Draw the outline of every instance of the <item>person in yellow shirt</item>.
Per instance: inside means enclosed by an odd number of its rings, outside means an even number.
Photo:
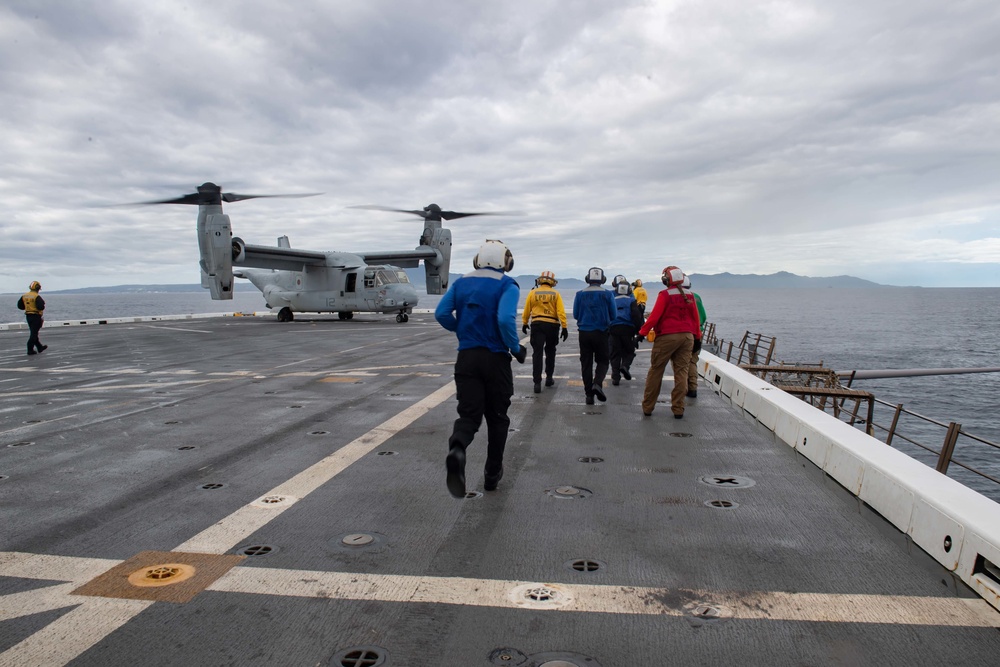
[[[636,279],[632,284],[633,292],[633,296],[643,314],[645,313],[648,296],[646,290],[643,288],[641,279]]]
[[[20,297],[17,303],[17,308],[24,311],[29,330],[29,338],[27,342],[27,355],[36,355],[36,347],[38,354],[49,347],[40,343],[39,332],[43,325],[43,312],[45,308],[45,302],[38,293],[41,289],[41,284],[34,280],[29,287],[29,291]]]
[[[563,342],[568,338],[567,319],[561,295],[554,288],[558,281],[552,271],[542,271],[537,281],[537,286],[529,292],[523,312],[523,319],[522,333],[527,334],[530,326],[530,344],[532,348],[532,366],[534,386],[534,393],[540,393],[544,352],[545,386],[553,386],[554,382],[553,378],[556,348],[559,336]]]

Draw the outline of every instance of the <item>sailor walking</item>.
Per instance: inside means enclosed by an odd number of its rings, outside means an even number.
[[[613,294],[601,286],[607,281],[603,269],[594,266],[587,272],[586,280],[588,287],[576,293],[573,308],[573,317],[577,322],[580,350],[581,371],[586,397],[586,405],[593,405],[595,397],[602,402],[607,400],[602,386],[609,366],[609,331],[611,323],[617,314]]]
[[[41,289],[40,282],[34,281],[29,285],[29,291],[18,299],[17,308],[24,311],[26,320],[29,330],[29,337],[27,343],[27,354],[32,355],[43,352],[49,346],[41,344],[39,337],[39,332],[43,325],[43,312],[45,308],[45,303],[43,299],[38,293]]]
[[[610,342],[610,364],[612,384],[618,386],[622,377],[628,380],[632,379],[630,367],[635,357],[636,344],[634,340],[637,331],[643,324],[642,312],[632,293],[632,289],[627,279],[621,276],[614,286],[616,310],[616,316],[611,322],[609,338]]]
[[[697,398],[698,377],[697,368],[702,342],[701,338],[697,338],[694,342],[688,376],[686,397],[691,398]],[[695,300],[699,316],[699,328],[703,337],[706,325],[706,312],[703,305],[702,299],[699,294],[692,291],[691,293]],[[690,277],[685,275],[682,285],[684,289],[691,289],[691,284]]]
[[[681,287],[684,277],[683,273],[677,266],[668,266],[663,270],[661,278],[666,288],[659,293],[652,311],[639,331],[639,336],[645,336],[652,331],[655,335],[644,392],[642,407],[645,416],[651,416],[661,389],[663,375],[668,361],[672,364],[674,371],[674,384],[671,394],[671,409],[676,419],[682,419],[685,407],[685,397],[688,387],[688,377],[691,355],[695,340],[701,338],[699,317],[694,297],[691,292]]]
[[[465,475],[466,452],[485,417],[487,428],[487,457],[484,470],[486,491],[495,490],[503,474],[503,458],[510,421],[507,412],[513,392],[511,356],[524,364],[527,349],[519,342],[516,325],[516,310],[519,299],[518,283],[506,273],[513,268],[513,257],[508,247],[498,240],[486,240],[473,260],[475,270],[456,280],[435,309],[435,319],[446,329],[456,333],[459,342],[454,374],[459,416],[454,425],[446,458],[447,488],[453,497],[463,498],[466,492]]]
[[[536,281],[536,287],[530,291],[527,297],[522,316],[522,333],[528,334],[530,321],[530,344],[532,348],[532,368],[534,387],[534,393],[541,393],[543,361],[544,356],[545,386],[552,386],[557,344],[560,336],[563,342],[568,338],[567,319],[561,295],[554,289],[557,283],[554,273],[550,271],[542,271]]]

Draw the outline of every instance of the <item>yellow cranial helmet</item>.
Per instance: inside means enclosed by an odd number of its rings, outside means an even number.
[[[37,291],[41,289],[41,285],[38,281],[34,281],[30,284],[29,289],[32,291]]]
[[[553,272],[549,271],[542,271],[539,276],[538,281],[540,284],[544,284],[552,286],[556,285],[558,281],[557,281]]]

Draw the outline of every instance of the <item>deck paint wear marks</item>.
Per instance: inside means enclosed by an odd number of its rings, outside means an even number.
[[[338,450],[262,496],[289,496],[301,499],[388,440],[401,430],[453,395],[455,391],[454,382],[449,383]],[[254,501],[178,546],[176,551],[212,553],[221,554],[230,551],[255,532],[278,516],[292,504],[279,504],[269,507],[261,507]]]
[[[732,610],[735,619],[840,623],[889,623],[909,625],[1000,628],[1000,615],[983,600],[943,597],[769,592],[765,591],[698,591],[609,585],[546,584],[517,581],[464,578],[347,573],[236,567],[207,588],[213,591],[316,598],[462,605],[514,609],[526,607],[511,593],[531,587],[549,587],[564,594],[560,605],[538,605],[531,608],[624,615],[689,616],[694,610],[667,601],[686,599],[707,600]]]

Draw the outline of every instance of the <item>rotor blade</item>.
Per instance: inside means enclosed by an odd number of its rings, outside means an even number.
[[[196,193],[193,193],[176,198],[128,203],[124,204],[116,204],[110,205],[111,207],[122,206],[155,205],[166,204],[180,204],[197,205],[199,202],[200,195]]]
[[[523,213],[515,211],[487,212],[464,212],[441,211],[440,214],[443,219],[448,220],[459,219],[457,218],[476,216],[506,216],[523,215]]]
[[[359,205],[347,207],[354,209],[377,210],[392,212],[397,212],[413,214],[425,218],[428,216],[428,212],[421,210],[407,210],[375,205]]]
[[[234,202],[258,198],[301,198],[321,195],[322,193],[288,194],[262,195],[227,193],[222,193],[222,200],[226,202]]]

